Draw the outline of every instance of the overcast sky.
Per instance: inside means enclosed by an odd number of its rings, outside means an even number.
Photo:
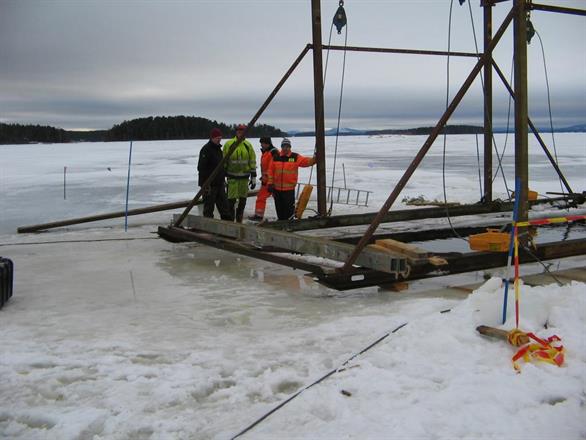
[[[54,125],[68,129],[102,129],[132,118],[154,115],[195,115],[229,123],[248,122],[307,43],[311,41],[311,0],[0,0],[0,121]],[[357,128],[394,128],[435,124],[445,107],[447,66],[445,57],[352,53],[347,54],[341,126]],[[439,50],[447,50],[451,0],[345,0],[348,21],[348,45]],[[555,125],[559,127],[586,122],[586,17],[533,11],[532,21],[543,42]],[[286,129],[313,129],[312,57],[310,52],[259,121]],[[548,113],[544,61],[537,36],[529,46],[530,117],[539,125],[547,125]],[[469,5],[453,0],[451,47],[453,51],[476,52]],[[342,52],[331,52],[326,83],[326,127],[335,126],[342,69]],[[481,84],[478,80],[450,123],[482,124]],[[453,96],[472,67],[473,59],[450,57],[450,91]],[[494,55],[507,77],[511,73],[512,25]],[[499,81],[495,76],[495,125],[505,123],[508,101]],[[322,0],[323,40],[325,45],[339,0]],[[480,51],[482,51],[482,11],[477,0],[472,1],[471,8]],[[513,2],[508,0],[494,7],[494,30],[498,28]],[[538,3],[585,9],[585,0],[542,0]],[[332,44],[342,45],[345,37],[333,31]]]

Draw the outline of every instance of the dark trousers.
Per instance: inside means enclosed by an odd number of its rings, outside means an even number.
[[[295,209],[295,190],[286,191],[282,191],[274,190],[273,197],[275,202],[275,206],[277,214],[279,220],[287,220],[293,217]]]
[[[243,216],[247,200],[247,198],[239,198],[237,199],[228,199],[229,208],[232,218],[236,220],[237,222],[242,223],[243,219]],[[236,209],[236,202],[238,199],[238,204]]]
[[[204,208],[203,213],[204,217],[213,218],[214,208],[216,206],[222,220],[227,220],[232,221],[234,217],[230,213],[229,206],[224,184],[216,186],[210,186],[207,193],[203,195],[203,200]]]

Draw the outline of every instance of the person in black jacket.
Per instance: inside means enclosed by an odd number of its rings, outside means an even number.
[[[203,198],[204,207],[203,216],[213,218],[214,206],[216,206],[222,220],[226,220],[233,221],[229,208],[225,186],[225,172],[223,166],[210,183],[208,187],[204,189]],[[198,168],[198,183],[201,188],[223,158],[222,147],[220,143],[222,139],[222,132],[217,128],[211,129],[210,139],[202,148],[199,155]]]

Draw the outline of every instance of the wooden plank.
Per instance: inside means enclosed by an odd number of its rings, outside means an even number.
[[[327,270],[333,270],[330,268],[325,268],[318,265],[294,259],[257,249],[253,246],[227,238],[217,236],[207,233],[199,233],[172,226],[166,227],[159,226],[157,234],[166,240],[173,242],[196,242],[238,254],[290,267],[296,269],[304,270],[313,274],[320,274]]]
[[[353,245],[320,238],[296,234],[290,232],[274,230],[251,225],[230,222],[191,215],[186,218],[184,223],[186,227],[245,242],[258,247],[271,246],[302,254],[325,258],[340,262],[345,261],[354,249]],[[407,261],[405,257],[386,250],[374,248],[366,248],[357,261],[356,265],[397,276],[408,272]]]
[[[382,239],[374,241],[376,245],[389,250],[397,254],[402,255],[410,259],[416,260],[428,257],[429,253],[426,251],[421,249],[414,245],[406,243],[391,239]]]

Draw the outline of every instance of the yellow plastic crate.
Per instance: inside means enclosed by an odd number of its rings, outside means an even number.
[[[487,232],[469,236],[469,245],[472,250],[498,252],[506,252],[509,250],[510,234],[494,229],[487,229]]]

